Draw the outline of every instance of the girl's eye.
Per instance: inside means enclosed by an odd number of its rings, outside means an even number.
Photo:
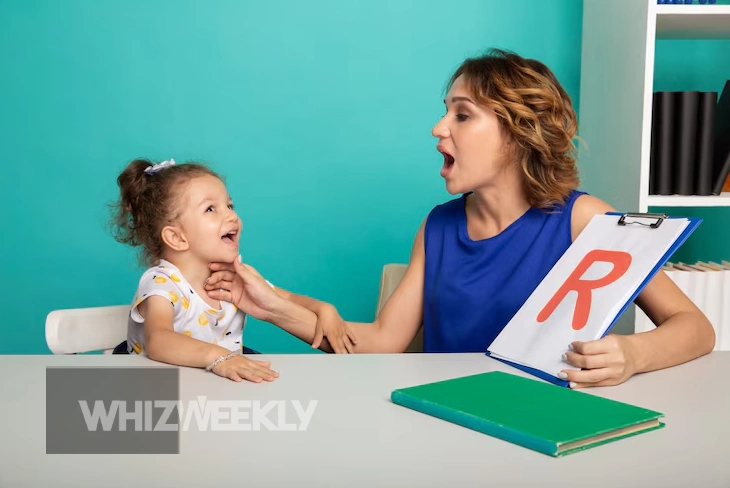
[[[214,209],[214,206],[209,206],[206,210],[206,212],[211,211],[215,210]]]
[[[232,204],[230,204],[229,203],[228,208],[232,210],[234,209],[234,205]]]

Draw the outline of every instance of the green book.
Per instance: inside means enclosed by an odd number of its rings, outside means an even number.
[[[636,406],[561,387],[548,383],[503,372],[490,372],[394,390],[391,394],[391,402],[554,457],[561,456],[664,427],[659,420],[664,414]]]

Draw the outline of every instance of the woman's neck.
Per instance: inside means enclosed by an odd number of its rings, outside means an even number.
[[[466,211],[469,235],[474,240],[486,239],[498,235],[528,211],[531,207],[521,181],[513,179],[504,179],[489,187],[475,190],[466,200]]]

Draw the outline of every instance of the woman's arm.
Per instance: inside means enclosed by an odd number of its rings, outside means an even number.
[[[425,264],[425,255],[423,234],[425,221],[418,230],[412,249],[410,261],[404,277],[387,302],[373,323],[347,322],[357,336],[357,343],[354,347],[354,353],[399,353],[405,351],[420,329],[423,318],[423,291]],[[314,306],[335,309],[327,304],[314,304],[300,298],[296,300],[306,307],[285,298],[290,293],[279,289],[279,300],[273,300],[264,308],[269,311],[264,320],[274,324],[298,338],[311,344],[314,338],[317,316],[307,308]],[[330,344],[325,339],[319,348],[328,352],[332,351]],[[254,279],[253,273],[247,276],[244,271],[243,281]]]
[[[640,293],[635,302],[647,315],[657,327],[645,333],[626,335],[610,335],[598,341],[575,344],[576,352],[567,354],[570,364],[587,370],[568,372],[568,379],[579,384],[591,384],[595,386],[621,383],[633,374],[666,368],[692,360],[713,351],[715,343],[714,329],[704,314],[679,288],[664,272],[660,271]],[[583,195],[574,202],[572,218],[573,241],[579,235],[594,215],[615,211],[607,204],[593,196]]]

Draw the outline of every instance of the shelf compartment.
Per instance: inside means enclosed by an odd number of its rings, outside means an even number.
[[[681,5],[656,5],[656,39],[730,39],[730,5]]]
[[[646,205],[654,207],[719,207],[726,206],[730,207],[730,192],[725,192],[719,195],[705,196],[664,195],[651,195],[646,198]]]

